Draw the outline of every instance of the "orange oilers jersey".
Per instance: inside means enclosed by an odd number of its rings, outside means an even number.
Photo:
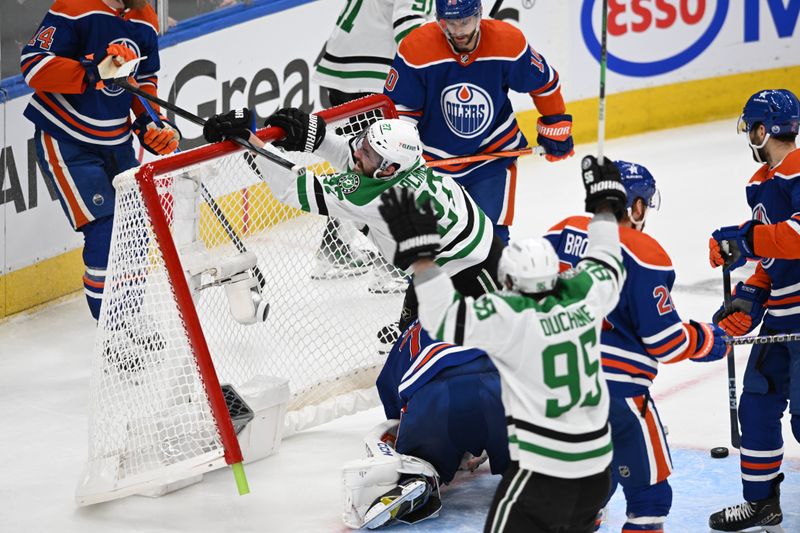
[[[144,111],[134,105],[132,95],[112,85],[99,90],[86,85],[85,71],[79,60],[93,54],[98,57],[104,54],[108,44],[119,43],[128,46],[140,57],[147,56],[136,68],[134,76],[143,89],[155,93],[157,78],[156,74],[160,67],[158,48],[158,26],[155,12],[149,4],[143,9],[118,11],[111,9],[101,0],[56,0],[22,51],[20,59],[21,70],[26,83],[35,91],[24,113],[37,127],[55,138],[97,145],[117,145],[130,140],[130,112],[133,105],[135,111]]]
[[[693,352],[693,336],[684,326],[673,304],[670,293],[676,278],[670,257],[655,239],[646,234],[627,227],[620,227],[623,262],[627,275],[617,307],[606,317],[607,323],[601,335],[601,346],[603,370],[612,396],[630,397],[643,394],[657,375],[659,363],[672,363],[684,359]],[[587,231],[589,216],[572,216],[552,227],[545,236],[555,248],[564,270],[575,266],[585,251],[588,241]]]
[[[400,44],[383,91],[393,100],[402,118],[416,122],[424,145],[424,158],[432,160],[526,147],[527,141],[517,125],[508,94],[509,90],[531,94],[539,110],[544,114],[565,113],[558,74],[538,52],[530,46],[521,31],[512,25],[499,20],[483,19],[480,23],[479,42],[472,53],[459,53],[454,51],[441,28],[434,22],[425,24],[410,32]],[[495,160],[439,168],[438,171],[456,178],[494,176],[506,169],[511,161]]]
[[[747,201],[752,211],[752,218],[764,224],[755,227],[753,235],[755,253],[763,258],[754,275],[749,279],[748,283],[771,289],[764,324],[772,329],[796,331],[800,326],[800,149],[795,149],[786,156],[783,161],[771,169],[765,164],[754,174],[746,188]]]

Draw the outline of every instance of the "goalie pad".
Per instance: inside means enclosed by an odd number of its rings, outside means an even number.
[[[402,478],[410,476],[425,477],[433,488],[430,503],[423,509],[416,509],[412,517],[396,516],[397,520],[411,523],[437,516],[441,506],[439,491],[439,475],[430,463],[419,458],[398,453],[394,448],[399,420],[389,420],[376,426],[365,437],[367,458],[346,462],[343,468],[344,502],[343,521],[346,526],[356,530],[365,526],[370,509],[378,499],[397,488]]]

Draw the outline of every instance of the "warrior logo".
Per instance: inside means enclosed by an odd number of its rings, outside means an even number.
[[[350,194],[358,189],[360,184],[360,179],[357,173],[348,173],[340,176],[339,179],[339,185],[343,194]]]
[[[486,90],[471,83],[458,83],[447,87],[442,91],[441,102],[442,113],[450,130],[461,138],[473,138],[484,133],[492,122],[494,117],[493,104]]]
[[[752,209],[752,219],[760,222],[764,224],[772,224],[767,214],[766,209],[763,203],[759,203]],[[770,267],[774,262],[774,258],[766,258],[761,260],[762,267],[766,269]]]

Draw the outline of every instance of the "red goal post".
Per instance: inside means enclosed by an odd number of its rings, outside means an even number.
[[[166,157],[119,175],[115,180],[116,212],[103,303],[93,355],[89,413],[89,460],[76,494],[79,504],[89,504],[130,495],[243,460],[220,383],[231,384],[243,397],[264,399],[264,391],[282,380],[291,391],[284,435],[378,404],[373,384],[383,362],[376,333],[399,316],[403,293],[381,289],[397,286],[397,273],[361,233],[341,222],[338,237],[328,238],[326,217],[304,213],[277,203],[236,144],[223,141]],[[398,117],[390,99],[378,94],[320,112],[331,130],[352,136],[377,119]],[[324,174],[331,168],[314,155],[286,152],[286,158]],[[281,130],[265,127],[256,133],[264,141],[276,141]],[[270,314],[263,318],[261,301],[270,304]],[[331,275],[330,265],[343,268]]]

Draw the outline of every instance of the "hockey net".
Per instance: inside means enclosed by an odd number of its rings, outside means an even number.
[[[116,210],[104,296],[93,357],[89,415],[89,460],[76,494],[79,503],[88,504],[120,497],[222,466],[231,456],[218,418],[228,416],[224,403],[219,408],[219,383],[232,385],[240,393],[263,386],[266,378],[288,380],[290,395],[284,435],[378,404],[373,384],[384,359],[377,333],[398,318],[406,281],[350,223],[295,210],[277,202],[242,149],[228,141],[180,153],[123,173],[115,179]],[[321,112],[330,131],[353,136],[379,118],[397,117],[392,103],[383,96],[373,96]],[[318,173],[333,172],[329,165],[313,155],[287,152],[285,157]],[[264,141],[275,140],[281,130],[266,128],[257,133]],[[201,361],[205,349],[214,365]],[[241,315],[252,305],[251,317]],[[264,321],[264,304],[270,309]]]

